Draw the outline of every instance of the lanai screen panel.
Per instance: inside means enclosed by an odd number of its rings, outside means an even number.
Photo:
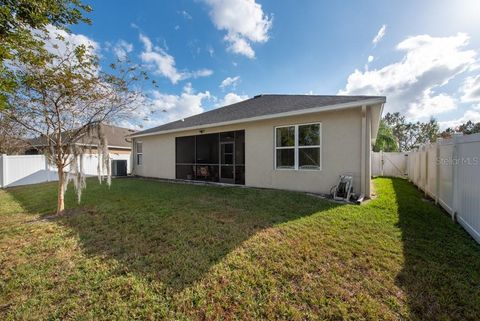
[[[176,137],[176,179],[234,183],[237,184],[245,184],[245,134],[243,130],[236,131],[180,137]]]

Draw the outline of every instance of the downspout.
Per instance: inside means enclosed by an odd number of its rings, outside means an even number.
[[[366,195],[366,191],[365,187],[366,177],[366,137],[367,123],[366,119],[367,109],[366,105],[362,105],[361,112],[361,147],[361,165],[360,163],[361,169],[360,192],[362,195]]]
[[[130,169],[131,175],[136,176],[136,148],[135,143],[136,139],[132,137],[131,141],[132,147],[131,145],[130,162],[131,166]]]
[[[130,173],[130,175],[135,175],[134,172],[134,141],[135,139],[129,136],[125,138],[125,140],[126,142],[131,144],[130,154],[129,159],[127,162],[127,177]]]
[[[368,198],[370,198],[371,194],[371,148],[372,144],[371,140],[372,126],[371,107],[369,105],[366,109],[366,122],[365,145],[365,193],[364,195]]]

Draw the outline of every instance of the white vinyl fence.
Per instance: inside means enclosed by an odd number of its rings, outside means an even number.
[[[456,135],[451,139],[441,139],[435,143],[424,145],[416,150],[409,152],[405,160],[407,178],[442,207],[468,231],[470,235],[480,243],[480,134],[466,136]],[[372,153],[372,172],[376,175],[382,175],[380,162],[381,156],[375,154],[381,153]],[[384,168],[383,175],[388,176],[401,176],[393,175],[391,171]],[[399,154],[397,153],[383,153],[383,159],[389,159],[390,154]]]
[[[398,152],[390,152],[386,153],[382,152],[372,152],[372,176],[383,176],[398,177],[407,178],[407,165],[408,153]]]
[[[58,176],[56,171],[56,167],[50,166],[43,155],[0,155],[0,188],[11,187],[16,186],[33,184],[58,180]],[[93,176],[97,175],[98,155],[84,155],[84,168],[87,176]],[[127,160],[127,172],[130,173],[130,154],[122,154],[110,153],[110,160]]]

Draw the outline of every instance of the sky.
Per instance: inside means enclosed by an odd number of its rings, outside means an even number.
[[[74,43],[91,43],[101,58],[102,65],[106,66],[119,57],[126,57],[143,66],[158,83],[158,88],[143,88],[150,102],[139,108],[135,117],[122,121],[121,125],[136,128],[148,128],[252,97],[259,94],[383,95],[387,97],[385,112],[400,111],[411,121],[427,121],[432,117],[438,120],[442,128],[455,126],[467,120],[480,122],[480,4],[478,0],[364,1],[276,0],[205,0],[149,1],[103,0],[83,2],[92,6],[93,11],[87,15],[93,23],[72,26],[69,40]]]

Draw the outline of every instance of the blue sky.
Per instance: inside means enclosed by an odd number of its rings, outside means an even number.
[[[444,127],[469,119],[480,122],[480,5],[477,0],[451,1],[442,0],[422,1],[387,1],[245,0],[113,1],[88,1],[93,8],[91,15],[92,25],[78,25],[71,28],[76,40],[93,42],[106,65],[112,62],[116,55],[127,53],[131,59],[143,65],[158,82],[159,88],[148,93],[153,103],[138,112],[139,118],[129,120],[125,125],[148,128],[161,123],[181,118],[262,93],[331,94],[379,94],[387,96],[386,111],[402,111],[412,120],[427,120],[432,116],[438,119]]]

